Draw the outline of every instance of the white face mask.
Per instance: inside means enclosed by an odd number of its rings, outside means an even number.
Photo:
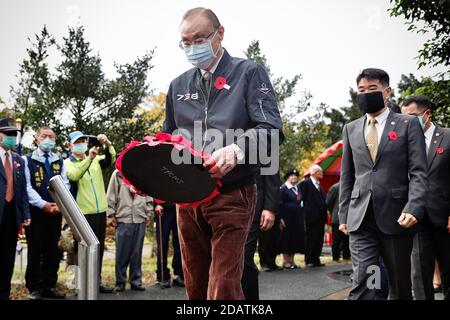
[[[220,45],[216,53],[214,53],[211,40],[208,40],[201,44],[192,44],[189,48],[184,50],[189,63],[190,63],[199,68],[205,70],[214,60],[217,56],[220,49]],[[213,35],[214,37],[217,32]]]
[[[88,144],[86,143],[77,143],[73,145],[73,152],[77,153],[78,154],[83,154],[87,151],[88,147]]]

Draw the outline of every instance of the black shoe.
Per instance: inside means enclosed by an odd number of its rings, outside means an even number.
[[[125,291],[125,285],[123,284],[117,284],[114,289],[115,292],[121,292]]]
[[[325,265],[325,264],[318,262],[319,263],[315,263],[314,262],[313,267],[324,267]]]
[[[144,286],[141,284],[139,285],[131,285],[131,290],[138,291],[144,291],[146,290]]]
[[[30,293],[27,298],[29,300],[42,300],[42,296],[40,292],[38,291],[34,291]]]
[[[283,270],[283,267],[281,267],[275,264],[276,265],[270,266],[268,267],[273,271],[278,271]]]
[[[293,264],[287,263],[288,264],[284,264],[283,267],[285,269],[295,269],[295,266]]]
[[[103,285],[100,285],[99,288],[99,292],[102,293],[113,293],[114,290],[112,290],[114,289]]]
[[[434,293],[441,293],[443,290],[441,285],[437,285],[439,286],[434,287]]]
[[[162,283],[158,281],[155,284],[155,286],[159,286],[161,289],[170,288],[171,286],[171,282],[172,281],[168,280],[163,282]]]
[[[67,296],[65,295],[67,294],[59,292],[54,288],[49,288],[51,289],[46,289],[42,291],[41,295],[43,298],[54,299],[63,299]]]
[[[269,272],[274,271],[269,267],[265,266],[263,267],[262,267],[261,271],[264,272]]]
[[[181,277],[177,277],[172,280],[172,286],[179,287],[185,287],[185,285],[184,281]]]

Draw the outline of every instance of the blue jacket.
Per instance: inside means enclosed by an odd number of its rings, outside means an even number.
[[[18,227],[27,219],[30,219],[30,215],[28,197],[26,188],[25,165],[24,161],[17,153],[11,152],[13,161],[14,190],[14,197],[16,213],[16,219]],[[2,221],[4,214],[6,187],[7,183],[5,169],[2,161],[0,159],[0,222]]]
[[[216,150],[229,144],[236,143],[245,153],[245,164],[239,164],[229,173],[222,180],[223,189],[232,189],[247,184],[251,181],[255,182],[256,175],[259,171],[258,161],[250,161],[256,152],[250,152],[251,148],[256,147],[260,150],[261,146],[257,143],[263,135],[270,144],[270,129],[280,130],[280,141],[282,140],[281,125],[281,119],[277,104],[275,93],[267,73],[264,68],[253,61],[231,57],[225,49],[223,55],[212,77],[209,90],[204,91],[202,83],[202,77],[200,69],[192,68],[173,80],[169,88],[166,101],[166,116],[163,127],[163,131],[171,134],[180,133],[193,142],[195,148],[211,153]],[[234,136],[229,132],[227,139],[225,138],[228,128],[242,132]],[[225,87],[218,82],[222,77],[227,82]],[[199,130],[194,127],[194,123],[200,124],[200,134],[195,134]],[[217,139],[217,133],[222,134],[223,139]],[[267,151],[262,151],[265,156]]]

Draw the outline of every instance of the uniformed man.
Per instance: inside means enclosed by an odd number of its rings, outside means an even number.
[[[66,174],[66,168],[63,159],[52,151],[55,146],[56,134],[51,128],[44,126],[38,129],[35,138],[35,142],[38,148],[30,154],[24,157],[25,163],[25,171],[27,182],[27,190],[33,224],[26,229],[26,235],[28,247],[27,257],[26,286],[30,293],[29,299],[34,300],[44,298],[60,299],[64,298],[65,294],[58,292],[55,288],[57,281],[60,258],[58,247],[61,232],[62,216],[57,206],[47,189],[51,178],[56,175],[61,175],[68,189],[70,189],[70,184]]]
[[[15,124],[15,119],[7,118],[0,120],[0,224],[0,300],[9,300],[15,257],[18,235],[18,231],[21,225],[27,226],[31,223],[28,200],[26,189],[26,182],[24,170],[25,166],[22,158],[11,150],[17,145],[17,134],[19,131]]]
[[[271,130],[281,130],[281,120],[273,88],[265,69],[253,61],[231,57],[221,44],[224,37],[224,28],[211,10],[203,8],[195,8],[187,11],[182,20],[180,45],[189,62],[195,66],[172,81],[167,95],[166,108],[166,116],[163,128],[163,132],[172,133],[176,130],[192,141],[195,148],[203,149],[213,155],[205,164],[212,178],[222,178],[222,186],[219,195],[212,200],[195,208],[183,207],[178,211],[178,223],[185,281],[188,299],[244,299],[241,284],[244,256],[244,245],[255,210],[256,196],[255,177],[259,170],[257,165],[251,165],[249,159],[253,153],[264,149],[258,149],[258,134],[268,137]],[[227,137],[231,129],[233,133],[242,132],[231,141]]]

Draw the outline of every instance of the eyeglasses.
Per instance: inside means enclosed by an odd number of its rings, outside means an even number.
[[[199,45],[203,44],[214,34],[219,30],[217,29],[213,31],[206,37],[197,39],[191,43],[191,42],[181,40],[179,43],[179,47],[184,50],[190,49],[189,48],[193,45]]]

